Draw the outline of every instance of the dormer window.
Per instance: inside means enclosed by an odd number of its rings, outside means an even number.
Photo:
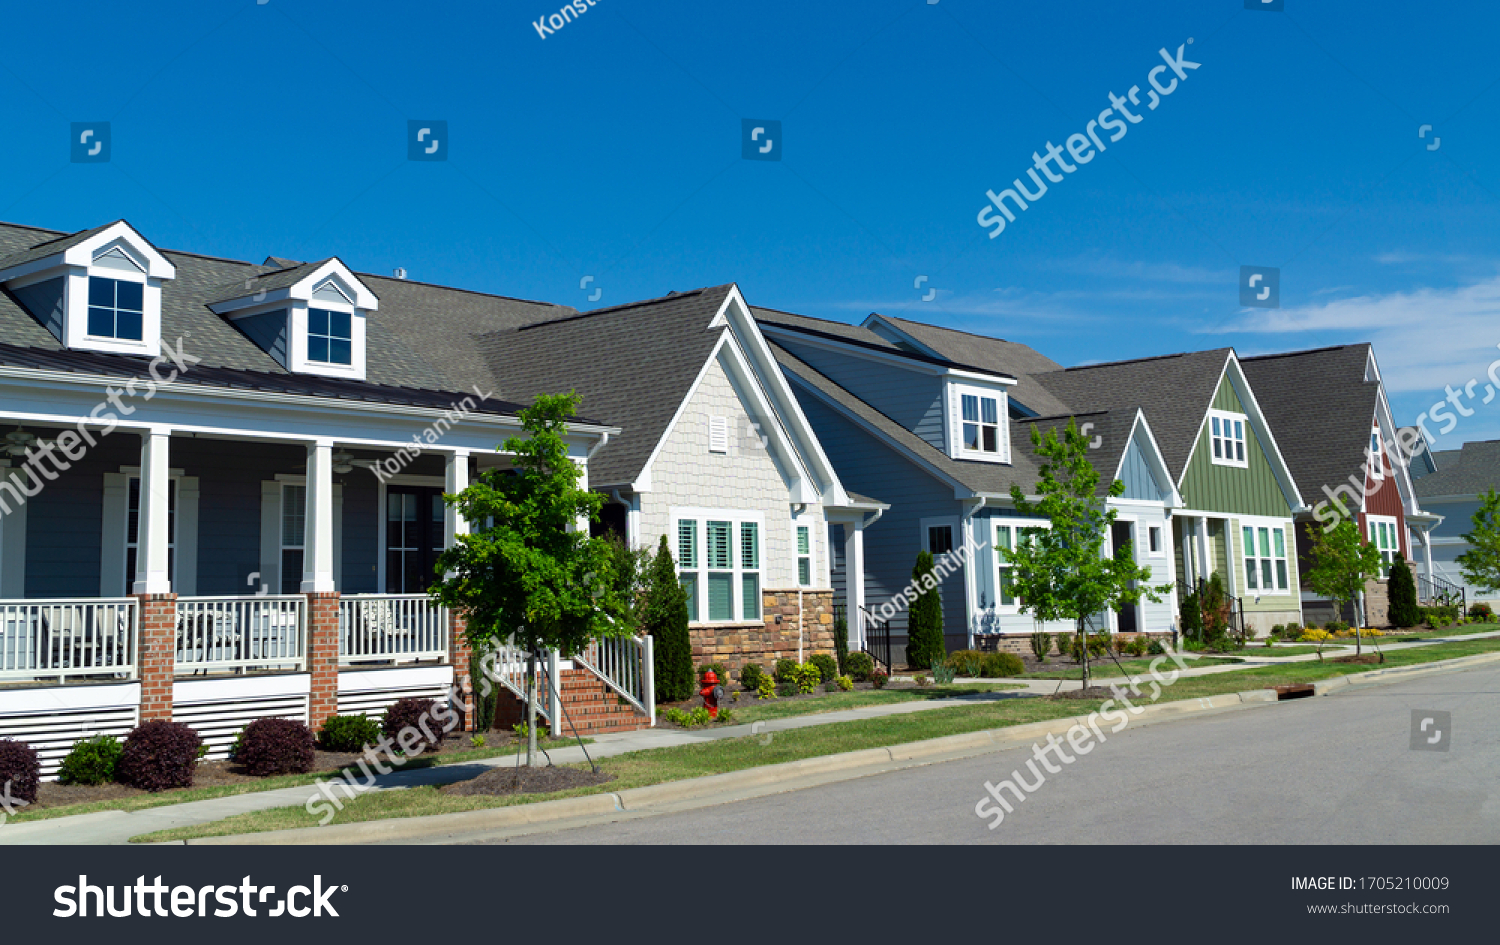
[[[208,301],[209,308],[226,319],[288,371],[321,376],[364,380],[366,369],[365,343],[367,318],[378,309],[378,298],[337,258],[318,263],[303,263],[260,273],[224,287]]]
[[[141,341],[143,337],[144,311],[144,287],[142,283],[98,276],[89,276],[88,335],[95,338]]]
[[[70,349],[155,357],[161,354],[161,299],[163,282],[175,278],[175,267],[129,225],[122,221],[37,244],[0,260],[0,282],[57,340]]]
[[[325,309],[311,308],[308,314],[308,361],[337,365],[350,365],[352,361],[352,315],[347,312],[338,312]]]
[[[951,387],[949,435],[949,455],[953,458],[1009,463],[1008,405],[1005,390],[955,383]]]

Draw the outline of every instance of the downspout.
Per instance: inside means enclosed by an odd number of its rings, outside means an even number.
[[[605,431],[600,433],[600,440],[592,447],[591,447],[586,455],[586,460],[591,461],[594,457],[609,441],[611,436],[609,432]]]

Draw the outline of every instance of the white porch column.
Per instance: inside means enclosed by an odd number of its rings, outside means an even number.
[[[302,593],[327,593],[337,590],[333,562],[334,537],[333,522],[332,440],[319,439],[307,447],[307,472],[304,544],[304,573],[300,589]]]
[[[1422,541],[1424,552],[1424,559],[1426,566],[1428,580],[1431,582],[1435,577],[1434,563],[1433,558],[1431,529],[1430,526],[1422,531]]]
[[[171,592],[169,557],[170,530],[169,523],[170,481],[169,452],[170,428],[154,427],[142,434],[141,481],[137,541],[137,566],[133,589],[135,594],[163,594]]]
[[[859,522],[844,524],[844,554],[846,601],[847,615],[853,638],[850,642],[852,652],[863,650],[866,640],[863,616],[865,600],[865,578],[863,558],[863,537],[864,523],[862,518]]]
[[[456,494],[463,492],[469,485],[469,458],[470,454],[468,450],[456,450],[445,456],[445,493]],[[455,508],[446,506],[444,516],[444,548],[451,548],[456,542],[456,536],[469,532],[469,526]]]
[[[1206,582],[1212,576],[1214,565],[1208,538],[1208,517],[1200,516],[1195,519],[1195,535],[1198,553],[1197,572],[1196,577]]]

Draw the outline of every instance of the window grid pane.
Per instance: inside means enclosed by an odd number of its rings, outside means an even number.
[[[758,523],[741,523],[741,568],[752,569],[759,567],[758,543]],[[728,566],[727,562],[724,566]]]
[[[678,565],[683,568],[694,569],[698,567],[698,560],[696,536],[697,520],[681,520],[678,525]]]
[[[727,621],[733,619],[733,573],[715,572],[708,575],[707,583],[708,597],[708,620],[713,621]]]
[[[797,531],[797,550],[798,554],[805,555],[810,554],[810,529],[805,526],[798,526]]]
[[[706,527],[706,541],[707,567],[715,569],[728,569],[732,567],[731,553],[731,522],[708,521]]]
[[[759,616],[760,595],[758,574],[749,573],[742,575],[742,619],[751,620]]]

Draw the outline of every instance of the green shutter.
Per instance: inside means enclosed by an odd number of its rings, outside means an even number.
[[[683,520],[678,523],[678,565],[683,568],[694,569],[698,567],[698,560],[696,538],[696,530],[697,522],[693,520]]]
[[[731,522],[709,521],[706,526],[706,545],[707,567],[717,569],[728,569],[732,567],[731,553]]]
[[[708,620],[713,621],[728,621],[733,619],[733,574],[726,572],[715,572],[708,575]]]
[[[760,617],[760,596],[758,574],[743,574],[742,579],[742,620],[753,620]]]
[[[741,568],[748,569],[755,569],[759,567],[758,523],[747,522],[741,524]]]

